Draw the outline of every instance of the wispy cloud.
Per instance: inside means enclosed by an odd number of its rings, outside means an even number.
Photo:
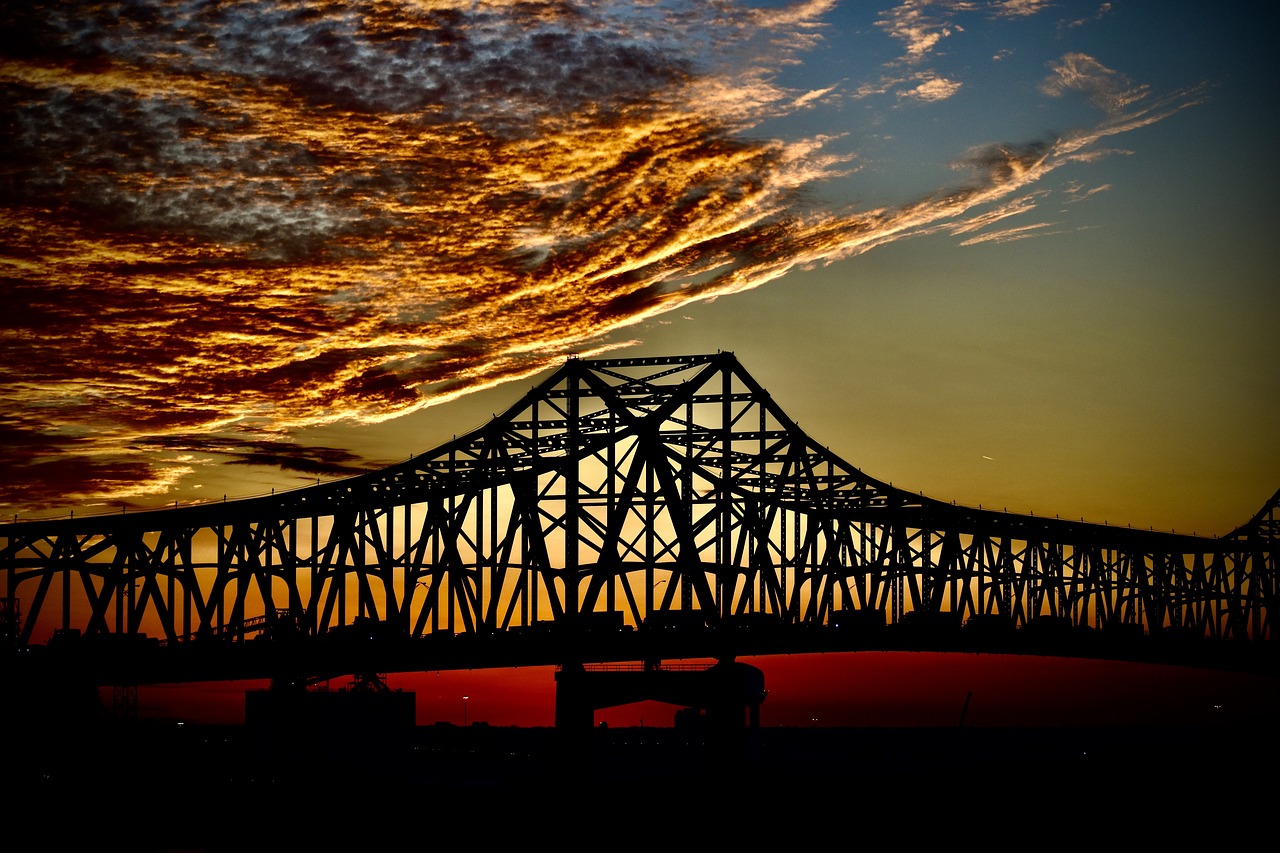
[[[913,87],[900,92],[900,97],[926,102],[946,100],[958,92],[962,85],[959,81],[950,80],[939,77],[928,75]]]
[[[990,232],[964,240],[961,245],[968,246],[986,243],[1005,243],[1040,235],[1046,228],[1050,228],[1052,224],[1045,222],[1040,222],[1013,228],[1004,229]]]
[[[1103,184],[1095,187],[1087,188],[1077,181],[1072,181],[1067,184],[1063,191],[1070,203],[1074,203],[1086,200],[1098,193],[1112,189],[1110,184]]]
[[[907,0],[882,13],[877,23],[891,37],[901,42],[906,50],[902,60],[912,63],[921,62],[938,48],[943,41],[962,29],[953,22],[953,17],[956,13],[972,10],[975,4],[967,2],[937,2],[932,0]]]
[[[928,103],[947,100],[961,90],[961,82],[926,66],[930,61],[948,52],[947,41],[967,32],[962,22],[965,18],[993,20],[1028,18],[1052,6],[1047,0],[988,0],[982,3],[971,0],[904,0],[877,15],[876,25],[891,39],[901,44],[904,52],[887,65],[888,71],[879,82],[862,86],[855,94],[860,97],[896,90],[898,99]],[[1012,54],[1008,47],[1002,47],[993,54],[992,61],[998,61]]]
[[[1069,92],[1083,93],[1099,108],[1111,114],[1122,115],[1149,95],[1149,87],[1144,84],[1134,84],[1122,75],[1107,67],[1093,57],[1082,53],[1068,53],[1051,66],[1052,75],[1042,83],[1041,90],[1047,95],[1057,97]]]
[[[1113,4],[1109,2],[1104,2],[1099,4],[1096,12],[1092,15],[1063,22],[1062,26],[1066,29],[1072,29],[1101,20],[1112,11]]]
[[[1058,4],[1059,0],[994,0],[990,4],[990,14],[994,17],[1003,17],[1014,18],[1031,16],[1047,10]]]
[[[600,349],[607,334],[700,300],[758,287],[789,272],[974,219],[984,205],[1004,203],[1057,167],[1097,155],[1096,141],[1180,109],[1181,101],[1138,109],[1143,92],[1086,57],[1063,58],[1045,92],[1085,92],[1108,111],[1103,125],[1053,140],[993,146],[964,159],[964,183],[893,208],[835,211],[812,206],[805,192],[850,169],[825,136],[776,141],[751,134],[762,122],[819,104],[837,85],[795,92],[779,85],[775,74],[821,40],[831,1],[760,10],[723,3],[246,2],[230,4],[156,0],[107,9],[95,3],[47,3],[1,12],[0,94],[5,152],[0,175],[0,273],[8,311],[0,331],[0,462],[7,470],[0,505],[15,510],[69,500],[157,496],[209,459],[264,461],[303,473],[357,471],[361,461],[292,444],[293,431],[329,422],[383,420],[544,369],[570,352]],[[924,3],[909,3],[886,19],[921,57],[951,30],[929,22]],[[959,82],[921,77],[917,98],[945,97]]]

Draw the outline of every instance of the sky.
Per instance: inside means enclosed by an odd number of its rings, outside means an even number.
[[[807,433],[871,476],[955,503],[1218,536],[1246,522],[1280,487],[1280,350],[1274,83],[1263,3],[980,0],[853,2],[206,2],[8,3],[0,13],[0,288],[0,515],[17,519],[91,514],[265,494],[384,467],[477,427],[572,355],[639,356],[731,351]]]

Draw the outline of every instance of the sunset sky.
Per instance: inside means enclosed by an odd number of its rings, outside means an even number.
[[[140,2],[7,4],[1,21],[4,156],[0,251],[7,297],[0,343],[0,511],[26,519],[254,495],[385,466],[480,425],[572,353],[631,356],[731,350],[809,434],[873,476],[960,503],[1218,535],[1246,521],[1280,486],[1280,417],[1274,88],[1256,7],[1167,2],[495,2]]]
[[[1219,536],[1247,521],[1280,487],[1280,242],[1275,235],[1277,101],[1262,3],[957,0],[886,2],[334,2],[138,0],[8,4],[0,12],[0,258],[5,299],[0,335],[0,514],[17,519],[109,512],[263,494],[384,467],[481,425],[571,355],[641,356],[731,351],[809,435],[875,478],[959,504]]]

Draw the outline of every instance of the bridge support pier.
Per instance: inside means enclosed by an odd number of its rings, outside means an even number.
[[[759,708],[766,695],[763,673],[758,668],[728,658],[704,669],[666,669],[653,662],[638,668],[606,667],[590,670],[581,664],[564,664],[556,674],[555,726],[562,755],[567,761],[584,760],[589,757],[596,710],[646,700],[655,700],[699,711],[704,752],[703,757],[709,769],[734,767],[753,759],[759,730]]]

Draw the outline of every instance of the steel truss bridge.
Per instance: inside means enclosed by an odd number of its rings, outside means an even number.
[[[262,677],[312,679],[348,673],[631,661],[649,667],[664,659],[863,649],[961,649],[1154,659],[1275,672],[1279,491],[1253,519],[1221,539],[1141,530],[966,507],[905,491],[869,476],[805,434],[728,352],[684,357],[570,359],[503,414],[430,452],[378,471],[264,497],[107,516],[8,523],[0,526],[4,634],[14,649],[72,661],[101,685]]]

